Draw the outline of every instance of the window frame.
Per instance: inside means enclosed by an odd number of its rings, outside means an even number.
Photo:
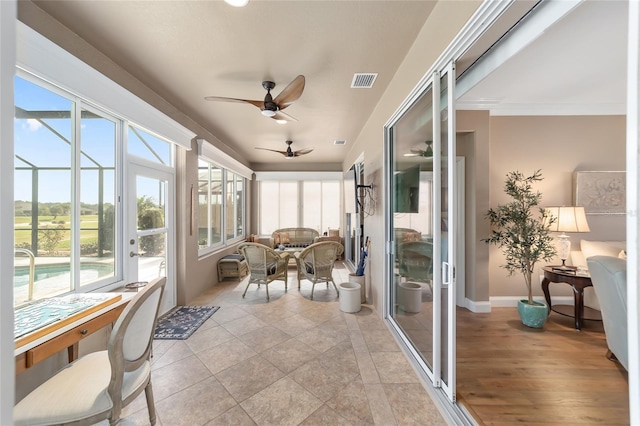
[[[17,67],[14,76],[64,99],[70,102],[70,133],[69,179],[71,185],[69,194],[70,200],[69,224],[70,244],[69,264],[70,280],[69,285],[66,290],[59,293],[45,295],[44,298],[72,293],[86,293],[98,290],[116,287],[124,281],[124,259],[122,245],[122,235],[125,217],[120,200],[123,194],[124,164],[123,158],[125,141],[123,131],[128,121],[111,113],[105,109],[75,94],[48,82],[45,78],[33,74]],[[80,272],[83,261],[82,257],[80,235],[81,230],[82,176],[82,146],[83,142],[82,133],[83,120],[82,111],[92,112],[104,119],[108,120],[114,124],[114,164],[113,169],[114,175],[114,246],[113,251],[114,265],[113,274],[83,285]],[[14,161],[13,174],[20,168]],[[40,298],[28,298],[27,303],[42,299]],[[52,167],[36,167],[36,169],[48,169]],[[39,226],[31,224],[31,234],[34,226]],[[14,221],[13,232],[16,230]],[[32,189],[35,183],[31,182]],[[15,307],[23,305],[18,303]],[[12,143],[15,144],[15,137]]]
[[[295,227],[303,227],[304,221],[304,210],[303,206],[304,196],[304,186],[305,182],[319,182],[321,185],[321,191],[325,183],[336,183],[339,192],[337,198],[339,211],[342,212],[344,200],[343,176],[343,172],[257,172],[256,175],[258,196],[257,197],[257,219],[258,233],[261,235],[270,235],[273,231],[269,232],[265,230],[262,224],[262,216],[263,212],[262,203],[262,182],[297,182],[297,202],[296,223]],[[344,229],[343,223],[344,217],[340,212],[339,217],[339,229]],[[322,212],[321,210],[320,228],[323,228]],[[321,235],[325,229],[317,229]],[[281,226],[280,223],[276,229],[290,226]]]
[[[218,251],[231,245],[238,243],[246,238],[246,217],[247,195],[246,191],[248,179],[235,171],[226,168],[204,155],[198,155],[198,186],[201,181],[200,176],[200,162],[207,164],[207,189],[208,193],[207,202],[207,222],[206,227],[208,234],[208,239],[209,245],[201,247],[196,237],[196,244],[198,248],[198,256],[202,257]],[[210,212],[212,204],[211,189],[211,171],[214,167],[220,170],[221,179],[220,230],[220,241],[210,244],[210,230],[212,225]],[[231,195],[234,201],[233,206],[233,225],[234,235],[231,239],[227,237],[227,202],[229,195],[228,191],[229,175],[232,174],[234,178]],[[241,179],[243,191],[242,198],[242,215],[243,231],[241,235],[237,235],[237,213],[238,203],[235,202],[237,195],[237,185],[238,179]],[[199,209],[200,205],[199,201],[194,201],[194,208]],[[202,227],[202,224],[196,223],[196,231]],[[199,199],[198,192],[194,196]],[[200,217],[196,214],[196,218]]]

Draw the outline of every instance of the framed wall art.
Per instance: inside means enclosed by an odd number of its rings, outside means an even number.
[[[574,173],[574,204],[577,206],[583,206],[586,214],[601,214],[605,215],[616,214],[625,214],[626,210],[626,172],[622,171],[580,171]]]

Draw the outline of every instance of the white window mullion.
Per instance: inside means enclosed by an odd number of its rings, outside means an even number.
[[[222,185],[221,190],[220,208],[221,212],[221,233],[220,237],[222,244],[226,244],[227,234],[226,230],[227,222],[227,190],[228,174],[228,170],[222,169],[221,178]]]
[[[212,224],[213,219],[212,214],[213,200],[212,189],[213,191],[212,175],[212,171],[213,167],[209,162],[208,166],[207,179],[207,234],[207,246],[210,247],[214,244],[212,243],[213,239]]]
[[[71,142],[71,182],[72,186],[70,194],[71,198],[70,209],[70,267],[72,291],[77,292],[80,288],[80,235],[81,213],[80,209],[81,179],[81,118],[82,104],[80,100],[76,99],[72,104],[72,126],[73,128]]]
[[[304,215],[302,202],[304,194],[303,183],[303,181],[298,181],[297,194],[297,221],[296,226],[298,227],[302,227],[304,223]]]

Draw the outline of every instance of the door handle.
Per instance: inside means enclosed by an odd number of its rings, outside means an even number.
[[[442,262],[442,283],[445,287],[451,284],[451,265],[447,262]]]
[[[143,253],[139,253],[131,251],[129,255],[131,257],[139,256],[137,257],[143,257],[144,255]]]

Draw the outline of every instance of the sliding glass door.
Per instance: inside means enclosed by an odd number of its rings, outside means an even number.
[[[455,334],[454,239],[456,212],[454,202],[455,178],[454,174],[455,144],[453,97],[453,68],[451,64],[446,68],[433,74],[390,122],[386,129],[385,153],[386,157],[386,181],[391,183],[386,189],[390,201],[386,214],[388,250],[386,261],[387,286],[385,316],[406,346],[416,363],[436,387],[440,387],[451,401],[455,401]]]

